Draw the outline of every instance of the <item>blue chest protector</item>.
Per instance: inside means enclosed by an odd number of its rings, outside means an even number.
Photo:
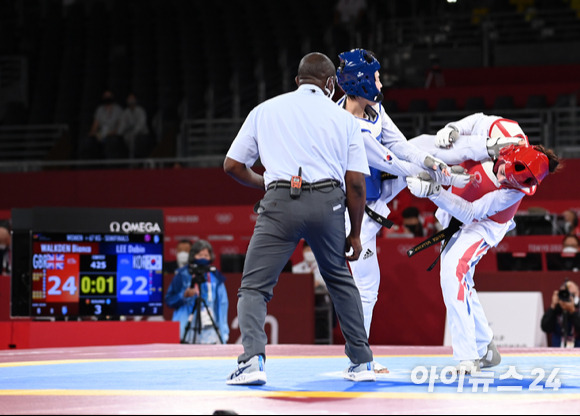
[[[373,167],[369,167],[370,171],[370,176],[366,177],[366,197],[367,201],[374,201],[379,199],[382,190],[381,183],[381,171]],[[366,107],[368,112],[372,112],[371,116],[371,120],[358,118],[361,128],[361,132],[364,134],[369,134],[380,142],[382,131],[382,124],[380,120],[379,114],[374,112],[370,107]]]
[[[365,178],[366,182],[366,201],[374,201],[378,200],[381,194],[381,171],[375,168],[369,167],[370,171],[370,176]]]
[[[369,117],[368,119],[356,117],[359,122],[362,134],[369,134],[379,142],[382,134],[382,126],[380,113],[371,107],[367,107],[366,112]],[[373,167],[369,167],[371,175],[365,178],[366,184],[366,201],[374,201],[380,198],[382,188],[381,187],[381,171]],[[346,95],[341,97],[337,103],[340,107],[344,108],[346,99]]]

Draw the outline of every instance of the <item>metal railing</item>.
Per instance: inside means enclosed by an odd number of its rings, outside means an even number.
[[[178,154],[183,157],[190,157],[211,154],[221,154],[225,155],[243,122],[244,118],[230,118],[228,119],[185,120],[182,124],[182,128],[178,142]]]
[[[384,31],[385,47],[404,44],[412,44],[416,47],[448,46],[459,47],[480,45],[486,36],[490,40],[500,40],[504,43],[515,43],[554,39],[558,41],[572,39],[576,40],[580,39],[580,20],[570,8],[531,10],[523,13],[515,12],[487,12],[480,15],[472,13],[432,15],[422,17],[402,18],[387,18],[379,23]]]
[[[231,144],[243,123],[243,118],[224,119],[186,120],[177,139],[177,157],[162,158],[92,160],[42,160],[55,144],[57,138],[66,132],[67,127],[63,125],[47,126],[0,126],[0,171],[36,171],[46,169],[81,169],[120,168],[155,169],[180,165],[186,167],[220,167]],[[540,144],[553,149],[563,158],[580,158],[580,106],[545,109],[515,109],[492,111],[486,111],[486,114],[493,114],[518,121],[528,136],[532,144]],[[409,139],[424,133],[434,134],[447,123],[460,119],[473,113],[469,111],[446,111],[435,112],[392,113],[391,117],[403,134]]]
[[[528,136],[531,143],[540,144],[553,149],[565,157],[580,157],[580,107],[571,107],[540,109],[511,109],[486,111],[486,114],[493,114],[518,121],[524,131]],[[182,135],[180,139],[179,154],[184,157],[189,157],[207,154],[225,154],[244,120],[239,118],[236,119],[204,120],[187,120],[183,125]],[[434,134],[447,123],[460,119],[473,113],[472,111],[443,111],[433,112],[393,113],[391,117],[395,123],[406,137],[410,139],[421,134]]]
[[[5,161],[12,161],[17,160],[28,161],[43,160],[54,147],[58,141],[68,133],[68,125],[64,124],[59,124],[55,125],[22,125],[0,126],[0,160]]]

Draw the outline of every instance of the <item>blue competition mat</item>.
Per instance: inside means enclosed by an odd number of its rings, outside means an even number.
[[[136,394],[140,391],[155,392],[182,392],[189,395],[193,392],[252,393],[261,396],[276,392],[286,392],[291,396],[295,394],[316,393],[317,397],[347,397],[364,393],[379,397],[388,397],[392,395],[403,398],[410,394],[456,395],[461,394],[498,394],[571,395],[575,398],[580,398],[580,353],[566,355],[505,354],[499,367],[484,371],[479,377],[466,376],[462,378],[447,370],[455,363],[449,356],[375,356],[376,360],[389,368],[390,374],[378,375],[376,383],[355,383],[342,379],[342,372],[349,364],[345,357],[320,356],[316,357],[269,357],[266,363],[268,382],[265,386],[227,386],[224,381],[236,365],[236,358],[155,358],[131,359],[76,360],[0,363],[0,395],[16,394],[21,395],[47,390],[59,390],[61,394],[84,392],[90,394],[104,394],[122,390],[126,394]]]

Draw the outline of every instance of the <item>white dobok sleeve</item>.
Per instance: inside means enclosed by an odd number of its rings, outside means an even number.
[[[363,138],[369,165],[370,166],[384,172],[403,177],[410,176],[414,176],[420,173],[423,169],[416,165],[405,160],[398,158],[395,154],[380,143],[368,133],[363,133]]]
[[[452,125],[456,127],[459,131],[459,135],[471,135],[474,133],[475,127],[481,120],[487,116],[482,113],[474,113],[459,120],[454,122],[448,123],[448,125]]]
[[[487,136],[465,135],[461,135],[457,141],[453,143],[452,147],[448,149],[435,146],[435,135],[429,135],[423,134],[410,140],[414,145],[426,151],[435,157],[443,161],[449,165],[458,165],[468,160],[481,161],[489,159],[486,143]]]
[[[480,221],[496,214],[512,206],[523,198],[525,194],[517,190],[509,189],[500,189],[489,193],[478,199],[473,202],[469,202],[447,190],[442,189],[440,193],[431,196],[428,198],[439,207],[465,224],[469,224],[476,221]]]

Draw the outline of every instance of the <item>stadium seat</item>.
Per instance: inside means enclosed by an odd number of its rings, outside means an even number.
[[[546,108],[547,106],[547,100],[545,95],[539,94],[535,94],[528,96],[526,103],[526,108]]]
[[[464,109],[470,111],[483,111],[485,108],[485,102],[483,97],[479,96],[474,96],[472,97],[468,97],[466,100],[465,104]]]
[[[505,253],[496,253],[497,258],[498,270],[501,271],[538,271],[542,270],[542,253],[513,253],[509,252]]]
[[[554,102],[554,107],[566,107],[575,106],[576,104],[576,96],[573,94],[559,94],[556,99],[555,104]]]
[[[512,109],[515,107],[514,103],[514,99],[512,96],[500,95],[495,98],[493,108],[496,109]]]
[[[409,112],[425,112],[429,111],[429,108],[427,100],[423,99],[414,99],[410,101],[408,109]]]
[[[382,103],[384,108],[387,113],[394,113],[398,111],[398,107],[397,102],[396,100],[384,100]]]
[[[457,103],[455,99],[456,98],[440,98],[437,103],[436,108],[437,111],[456,111],[457,109]]]

